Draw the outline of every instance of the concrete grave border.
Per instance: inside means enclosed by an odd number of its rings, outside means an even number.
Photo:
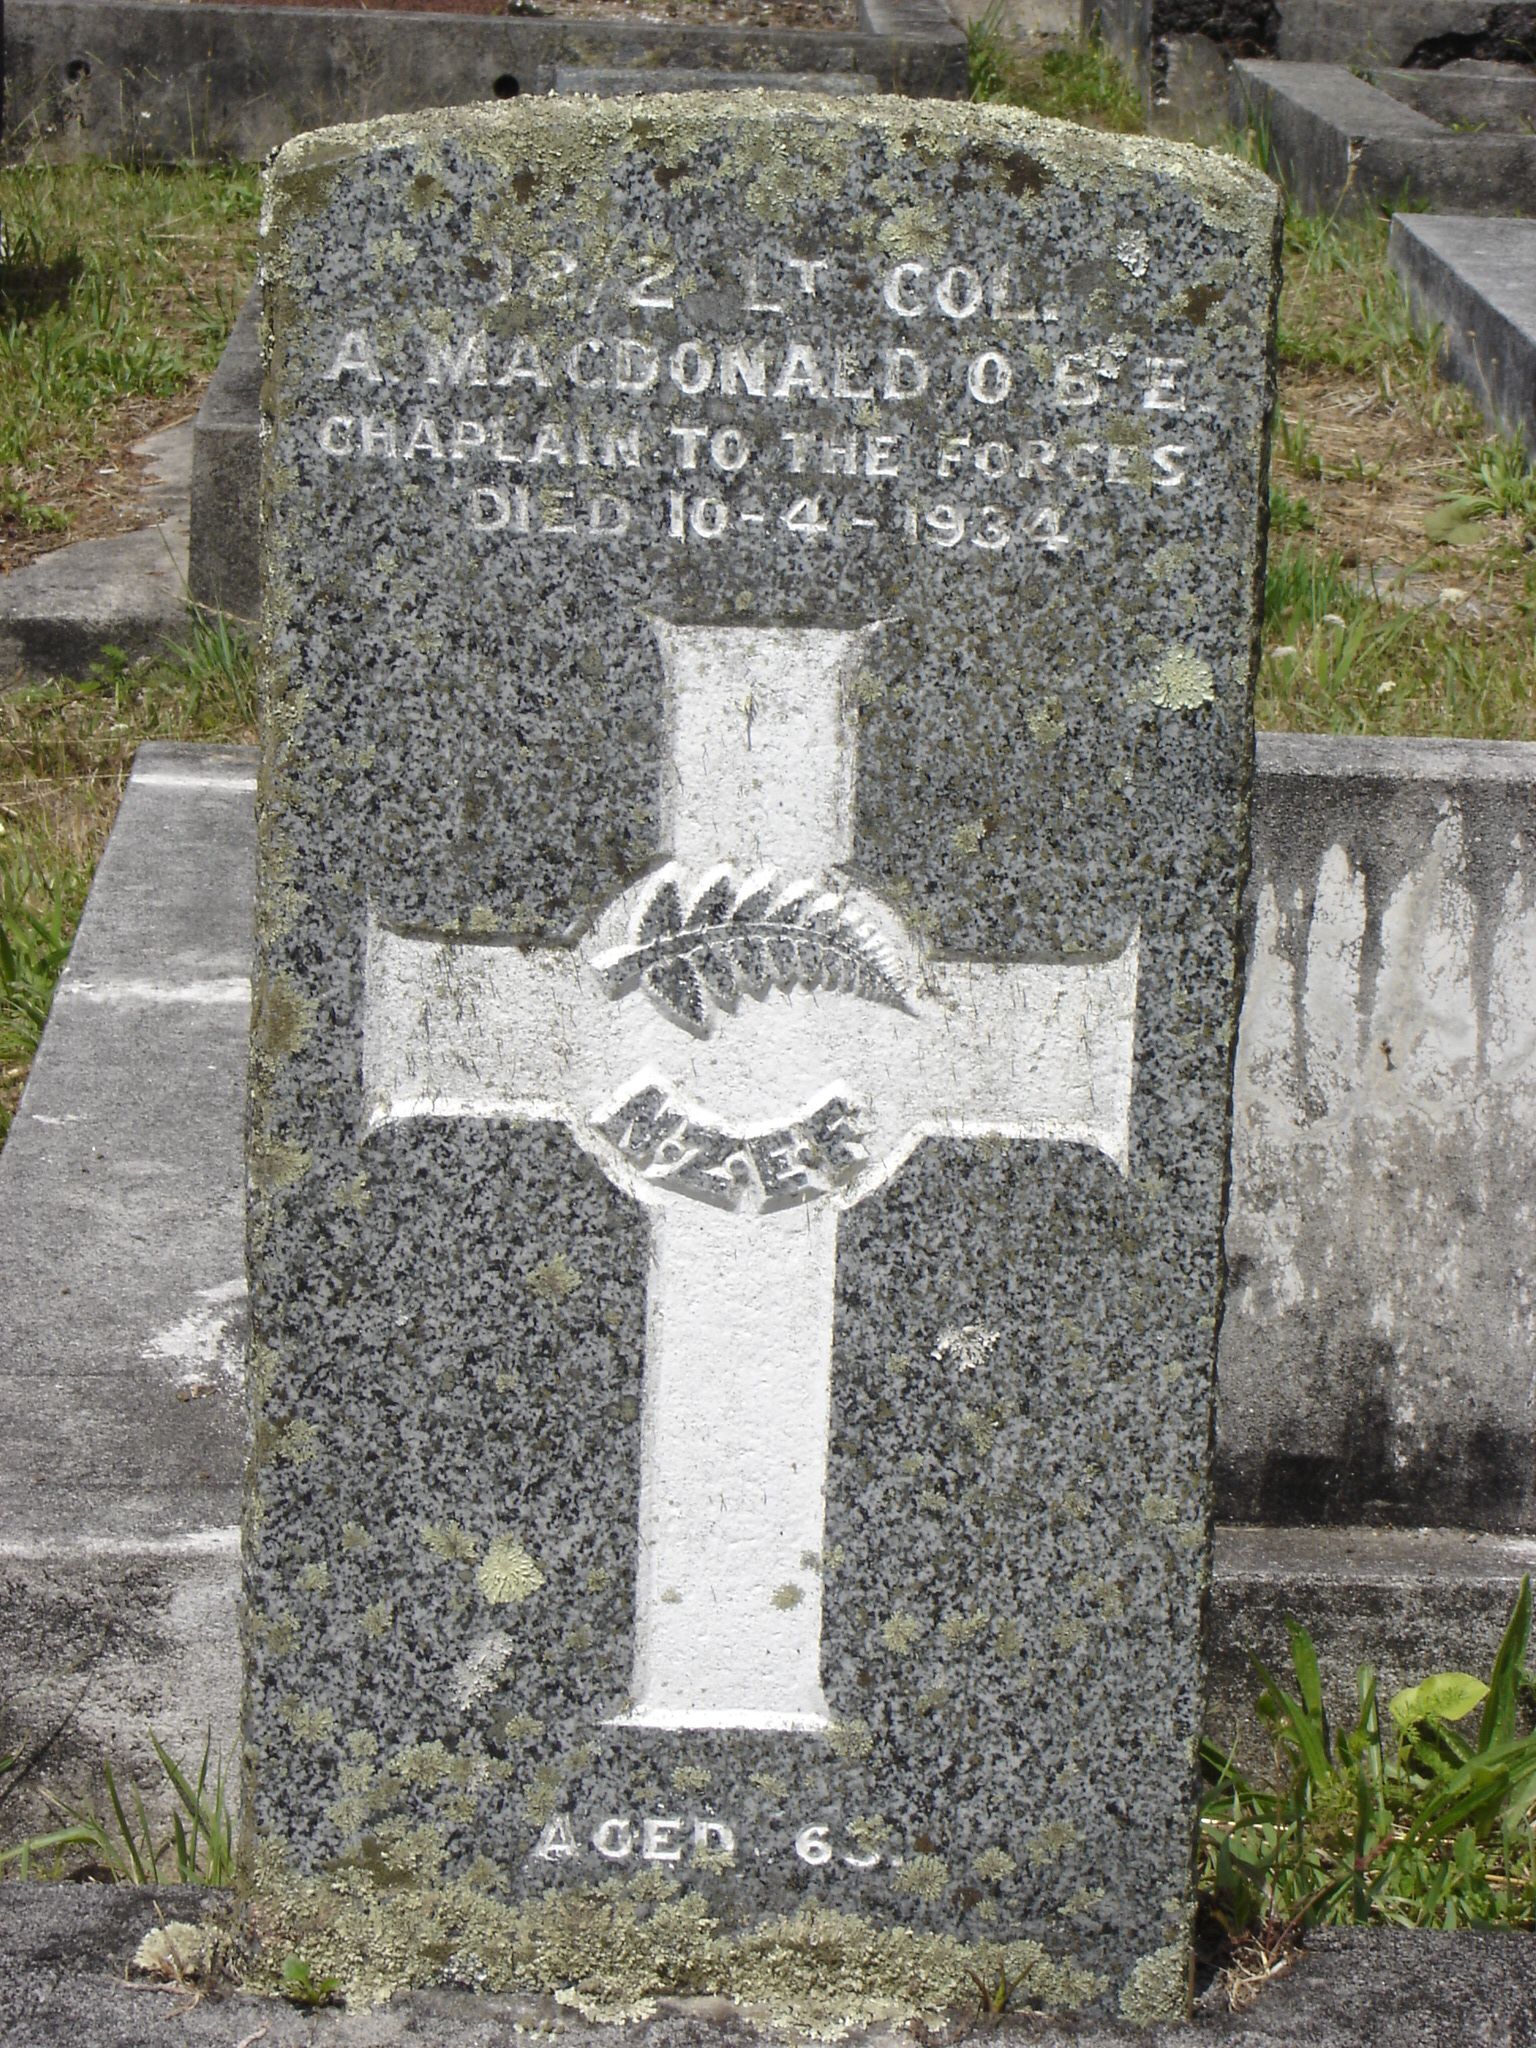
[[[1443,360],[1450,373],[1470,389],[1491,424],[1510,434],[1524,433],[1528,447],[1536,447],[1536,220],[1397,213],[1392,222],[1387,258],[1405,286],[1417,321],[1441,328]]]
[[[4,19],[7,137],[55,158],[172,161],[212,155],[257,159],[302,129],[554,88],[557,69],[566,68],[723,71],[769,73],[863,73],[882,91],[917,96],[964,98],[967,89],[966,40],[939,0],[861,0],[858,32],[763,30],[636,21],[406,14],[266,6],[159,4],[159,0],[11,0]]]
[[[1299,209],[1316,213],[1356,211],[1409,196],[1445,212],[1507,215],[1523,202],[1536,210],[1536,135],[1452,132],[1413,106],[1339,65],[1239,61],[1232,66],[1230,91],[1232,122],[1267,133],[1272,167]]]
[[[1138,81],[1154,126],[1203,126],[1222,94],[1228,67],[1235,59],[1277,59],[1289,64],[1353,67],[1422,66],[1416,76],[1434,76],[1433,68],[1461,57],[1508,57],[1520,45],[1522,30],[1536,37],[1536,14],[1527,3],[1510,5],[1507,0],[1284,0],[1283,7],[1272,0],[1081,0],[1083,32],[1097,20],[1110,49]]]

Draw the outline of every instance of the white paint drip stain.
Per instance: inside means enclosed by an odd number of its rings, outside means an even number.
[[[1243,1332],[1276,1329],[1287,1316],[1311,1317],[1330,1347],[1373,1340],[1393,1466],[1422,1466],[1443,1431],[1460,1432],[1492,1402],[1509,1427],[1529,1428],[1535,1413],[1536,1298],[1532,1264],[1518,1249],[1536,1242],[1536,1202],[1523,1138],[1536,1121],[1536,894],[1516,857],[1497,891],[1479,890],[1468,857],[1469,827],[1457,802],[1445,801],[1424,852],[1373,903],[1365,870],[1339,842],[1322,854],[1313,880],[1283,891],[1268,883],[1258,894],[1238,1048],[1228,1253],[1235,1275],[1228,1315]],[[1331,1363],[1306,1387],[1271,1371],[1263,1338],[1245,1336],[1223,1365],[1229,1431],[1241,1427],[1246,1444],[1282,1440],[1307,1455],[1331,1456],[1343,1421]],[[1515,1270],[1490,1287],[1491,1236],[1514,1250]],[[1238,1365],[1248,1349],[1266,1365]]]
[[[238,1393],[242,1385],[244,1364],[243,1319],[246,1285],[243,1277],[197,1292],[199,1305],[168,1328],[149,1339],[140,1355],[148,1362],[167,1363],[180,1369],[176,1384],[178,1399],[197,1399],[216,1392],[221,1381],[226,1391]]]

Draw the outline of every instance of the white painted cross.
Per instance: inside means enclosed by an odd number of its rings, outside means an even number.
[[[927,1136],[1032,1138],[1095,1146],[1127,1170],[1138,939],[1108,960],[1000,965],[932,960],[888,907],[836,879],[851,856],[855,759],[853,680],[868,631],[654,625],[667,676],[673,753],[661,795],[668,865],[616,899],[576,948],[411,939],[369,922],[364,1057],[370,1126],[415,1115],[557,1119],[650,1214],[651,1241],[631,1724],[665,1728],[820,1728],[829,1719],[820,1680],[821,1587],[838,1213],[880,1186]]]

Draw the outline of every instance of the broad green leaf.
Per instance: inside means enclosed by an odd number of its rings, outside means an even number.
[[[1400,1729],[1406,1729],[1432,1716],[1447,1721],[1458,1721],[1483,1702],[1489,1693],[1488,1685],[1469,1674],[1450,1672],[1432,1675],[1416,1685],[1398,1692],[1389,1702],[1389,1711],[1394,1722]]]

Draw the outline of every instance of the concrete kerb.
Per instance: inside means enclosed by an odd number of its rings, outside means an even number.
[[[166,1922],[228,1924],[230,1895],[187,1888],[13,1884],[0,1897],[0,2042],[11,2048],[142,2048],[147,2039],[173,2038],[180,2048],[221,2048],[259,2041],[267,2048],[506,2048],[531,2036],[556,2039],[569,2048],[781,2048],[786,2036],[760,2029],[720,1999],[661,1999],[656,2018],[620,2026],[591,2023],[552,1999],[431,1990],[404,1995],[375,2010],[302,2012],[279,2000],[242,1992],[166,1998],[171,1988],[128,1976],[133,1955],[147,1931]],[[987,2024],[989,2037],[1018,2048],[1347,2048],[1527,2048],[1536,2040],[1536,1988],[1529,1969],[1529,1935],[1519,1932],[1424,1933],[1385,1929],[1321,1932],[1241,2014],[1203,2009],[1187,2024],[1067,2023],[1021,2012]],[[858,2033],[855,2048],[910,2048],[911,2031],[886,2026]]]
[[[262,375],[259,288],[250,289],[195,420],[190,477],[189,593],[195,602],[220,609],[243,621],[255,621],[259,611],[260,392]]]
[[[1536,220],[1398,214],[1393,219],[1388,248],[1389,261],[1406,287],[1415,316],[1423,325],[1440,328],[1444,364],[1473,394],[1491,424],[1509,434],[1523,434],[1528,447],[1536,446]]]
[[[860,73],[882,90],[914,96],[963,97],[967,89],[966,40],[937,0],[865,0],[858,32],[747,29],[568,18],[484,17],[228,5],[167,6],[152,0],[11,0],[4,24],[7,135],[52,157],[172,161],[211,156],[257,159],[302,130],[375,116],[553,89],[557,69],[673,68],[754,73]]]
[[[0,578],[0,679],[14,673],[82,673],[111,645],[132,658],[156,653],[186,629],[189,534],[188,495],[193,463],[194,428],[190,419],[137,443],[131,452],[147,464],[148,480],[141,501],[154,522],[129,533],[70,544]]]
[[[1153,125],[1196,129],[1209,126],[1212,103],[1224,97],[1222,81],[1233,60],[1277,59],[1292,65],[1351,67],[1411,67],[1414,78],[1431,82],[1442,75],[1438,68],[1484,61],[1528,62],[1536,57],[1536,18],[1528,5],[1509,5],[1500,0],[1289,0],[1280,8],[1261,0],[1209,0],[1193,8],[1183,0],[1081,0],[1083,32],[1097,22],[1114,53],[1138,80]]]
[[[238,1680],[235,1620],[245,1338],[240,1141],[249,999],[254,749],[142,746],[0,1165],[0,1378],[6,1448],[0,1471],[0,1748],[29,1750],[63,1722],[68,1730],[30,1787],[78,1788],[107,1752],[138,1768],[152,1762],[144,1732],[151,1727],[181,1756],[195,1758],[209,1729],[219,1750],[233,1756]],[[8,1835],[22,1817],[7,1806]]]
[[[1270,160],[1300,209],[1320,213],[1350,211],[1409,197],[1444,211],[1475,214],[1508,213],[1536,205],[1536,135],[1450,132],[1427,114],[1340,66],[1239,61],[1231,69],[1231,113],[1234,125],[1256,127],[1268,137]]]

